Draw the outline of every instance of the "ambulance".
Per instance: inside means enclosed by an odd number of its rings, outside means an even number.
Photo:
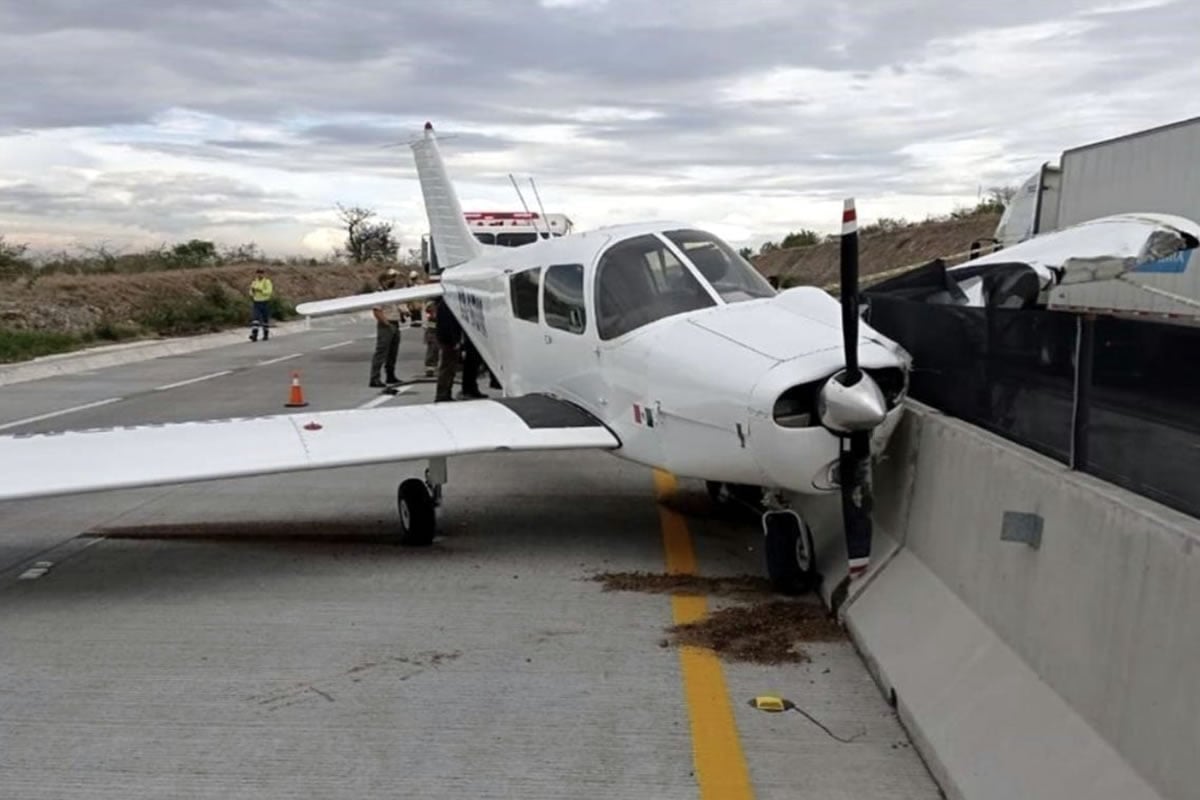
[[[570,233],[574,225],[566,215],[555,213],[540,214],[536,212],[518,211],[471,211],[463,214],[473,235],[484,244],[508,247],[517,247],[535,242],[540,237],[544,239],[561,237]],[[427,274],[433,275],[441,272],[429,234],[424,234],[421,241],[422,263]]]

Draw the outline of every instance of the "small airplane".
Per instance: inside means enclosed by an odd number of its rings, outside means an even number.
[[[850,577],[867,570],[871,548],[870,469],[872,457],[885,446],[901,415],[912,360],[905,350],[862,323],[858,307],[857,226],[853,199],[845,202],[841,242],[841,302],[815,286],[778,292],[725,241],[682,222],[636,223],[571,234],[514,248],[485,246],[470,233],[430,124],[412,145],[434,246],[443,270],[435,283],[301,304],[299,313],[315,317],[441,297],[503,389],[495,399],[0,437],[0,500],[389,462],[428,462],[423,478],[405,478],[397,487],[400,543],[426,546],[435,539],[449,456],[498,451],[601,450],[640,464],[703,480],[714,497],[724,500],[756,495],[764,530],[766,570],[777,591],[801,594],[819,581],[811,529],[789,502],[790,494],[841,494]]]
[[[1107,215],[1036,236],[947,269],[938,261],[872,286],[870,294],[894,294],[933,303],[974,307],[1026,308],[1055,307],[1056,288],[1119,281],[1150,293],[1165,294],[1162,290],[1138,280],[1149,274],[1174,270],[1167,267],[1187,260],[1200,245],[1200,225],[1184,217],[1162,213],[1138,212]]]

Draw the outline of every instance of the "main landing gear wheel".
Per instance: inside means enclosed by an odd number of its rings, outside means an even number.
[[[768,511],[763,514],[764,547],[768,577],[773,587],[777,592],[788,595],[800,595],[815,589],[820,581],[816,571],[814,542],[810,529],[795,511],[786,509]]]
[[[400,543],[405,545],[426,546],[433,542],[436,532],[436,516],[434,499],[425,483],[418,479],[412,478],[404,481],[399,485],[397,494],[400,523]]]

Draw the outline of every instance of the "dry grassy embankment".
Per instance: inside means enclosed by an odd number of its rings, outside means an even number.
[[[999,214],[981,214],[961,219],[915,223],[894,230],[875,232],[866,227],[860,237],[860,273],[864,278],[898,268],[925,263],[936,258],[942,258],[967,251],[972,242],[992,237],[999,219]],[[810,246],[770,252],[753,259],[755,266],[766,276],[778,276],[785,287],[799,285],[831,286],[839,281],[839,243],[835,240]]]
[[[248,288],[258,264],[248,263],[225,266],[129,274],[51,275],[0,282],[0,362],[16,361],[99,343],[167,335],[184,335],[215,331],[248,323],[250,310]],[[326,265],[270,265],[266,267],[275,287],[274,317],[280,319],[295,317],[294,305],[307,300],[357,293],[374,284],[379,265],[330,264]]]

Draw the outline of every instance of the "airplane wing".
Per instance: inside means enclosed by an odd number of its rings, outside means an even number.
[[[373,308],[385,304],[400,304],[439,298],[443,293],[443,287],[439,282],[377,292],[366,293],[303,303],[296,307],[297,312],[303,316],[315,317]]]
[[[6,500],[180,483],[498,451],[618,448],[620,442],[602,423],[578,407],[542,394],[510,398],[358,410],[347,410],[0,437],[0,501]]]

